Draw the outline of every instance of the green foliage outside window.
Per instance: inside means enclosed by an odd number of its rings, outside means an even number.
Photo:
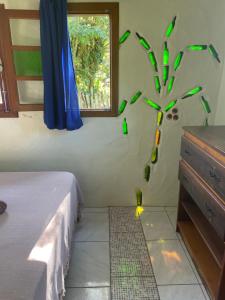
[[[100,15],[102,16],[88,16],[83,15],[79,16],[68,16],[68,24],[71,44],[73,59],[75,65],[77,85],[79,94],[80,108],[83,109],[110,109],[110,21],[108,16]]]

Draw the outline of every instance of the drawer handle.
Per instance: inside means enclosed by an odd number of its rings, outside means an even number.
[[[218,182],[222,181],[221,180],[219,176],[217,176],[215,167],[212,167],[210,171],[209,172],[211,178],[213,178]]]
[[[186,148],[184,152],[189,156],[191,156],[191,152],[187,149]]]

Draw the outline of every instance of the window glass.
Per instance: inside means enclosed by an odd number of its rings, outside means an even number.
[[[12,19],[11,18],[10,23],[12,42],[13,45],[19,45],[36,46],[40,46],[40,24],[39,20],[19,19]]]
[[[18,90],[19,96],[19,103],[22,104],[43,104],[43,82],[41,81],[17,81]]]
[[[68,19],[68,23],[71,45],[74,64],[75,66],[80,105],[80,109],[91,110],[110,110],[111,106],[110,101],[111,88],[110,67],[110,19],[108,15],[69,15]]]
[[[13,54],[15,67],[17,76],[42,76],[42,72],[41,55],[40,51],[28,51],[14,50]]]

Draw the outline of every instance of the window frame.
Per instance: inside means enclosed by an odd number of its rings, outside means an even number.
[[[16,97],[16,90],[14,84],[14,75],[13,71],[11,67],[11,60],[12,58],[8,50],[10,47],[10,43],[9,36],[11,36],[7,15],[5,13],[5,8],[4,4],[0,4],[0,36],[4,36],[4,39],[0,39],[0,56],[2,61],[3,67],[3,74],[2,72],[5,87],[7,95],[5,101],[6,101],[5,105],[4,104],[0,104],[0,118],[16,118],[18,117],[18,113],[16,109],[15,101]],[[8,110],[6,112],[3,107],[7,106]]]
[[[109,15],[110,21],[110,110],[93,110],[95,109],[86,110],[82,109],[80,114],[84,117],[114,117],[118,115],[118,76],[119,54],[118,56],[119,46],[118,42],[119,40],[119,3],[115,2],[97,2],[93,3],[68,3],[68,15],[78,14],[79,15],[98,15],[105,14]]]
[[[118,114],[118,81],[119,59],[119,2],[89,2],[83,3],[67,3],[68,11],[68,15],[79,14],[97,14],[95,15],[104,14],[109,15],[110,21],[110,40],[111,38],[110,50],[110,110],[102,110],[88,109],[90,110],[81,109],[81,117],[116,117]],[[12,45],[12,40],[10,28],[10,19],[23,19],[38,20],[40,19],[38,10],[26,10],[4,9],[6,11],[4,22],[7,27],[6,35],[7,43],[7,51],[9,59],[9,64],[8,68],[11,73],[11,82],[9,89],[14,89],[14,91],[9,97],[13,102],[13,106],[16,111],[42,111],[45,105],[41,104],[20,104],[17,85],[17,80],[43,80],[41,76],[36,77],[32,76],[24,78],[17,78],[13,58],[13,49],[31,51],[40,49],[40,46],[24,46]]]

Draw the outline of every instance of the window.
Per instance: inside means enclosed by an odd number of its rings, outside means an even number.
[[[81,109],[110,110],[110,95],[111,91],[110,84],[111,81],[110,74],[110,21],[109,16],[105,15],[92,16],[80,15],[68,17],[68,21],[72,53],[76,72],[76,77],[78,88]]]
[[[68,26],[69,30],[72,53],[76,72],[76,76],[79,96],[80,106],[83,116],[117,116],[118,102],[118,3],[70,3],[68,6]]]
[[[68,21],[72,52],[76,72],[81,114],[85,117],[91,116],[93,117],[116,116],[118,109],[118,3],[68,3]],[[0,5],[0,11],[1,15],[0,28],[4,33],[0,32],[0,36],[5,36],[1,41],[4,50],[7,55],[6,62],[3,61],[3,71],[0,78],[0,116],[2,111],[26,111],[43,110],[43,84],[40,47],[39,20],[39,11],[35,10],[15,10],[5,9],[4,5]],[[0,51],[1,59],[5,60],[3,56]]]

